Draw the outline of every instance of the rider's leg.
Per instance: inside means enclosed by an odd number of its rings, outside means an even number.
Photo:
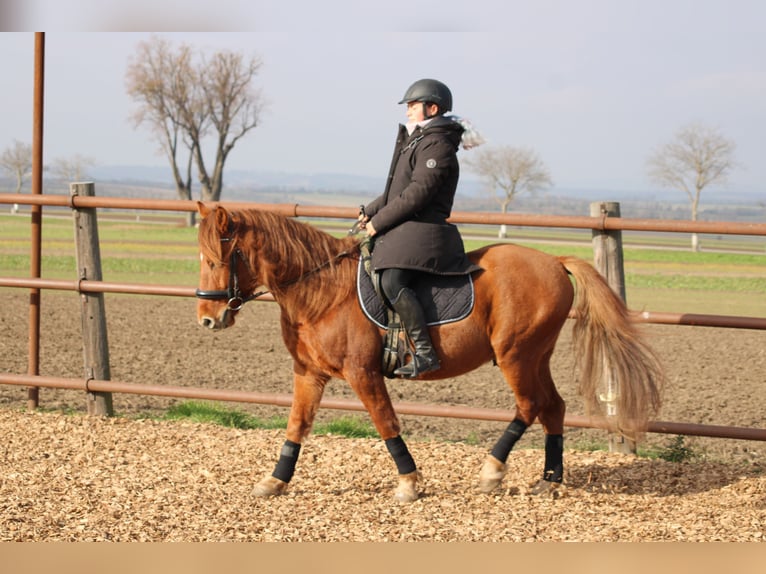
[[[440,363],[431,340],[423,309],[415,293],[408,286],[416,272],[410,270],[394,269],[385,269],[381,278],[381,288],[394,309],[399,315],[405,330],[415,349],[415,353],[411,362],[397,369],[394,374],[404,377],[413,378],[422,373],[433,371],[440,368]]]

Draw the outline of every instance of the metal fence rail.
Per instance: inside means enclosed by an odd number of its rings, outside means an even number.
[[[14,278],[0,277],[0,287],[31,288],[70,291],[85,293],[116,293],[150,295],[189,297],[195,297],[195,288],[180,286],[167,286],[163,285],[81,280],[58,280],[38,278]],[[766,330],[766,318],[719,315],[641,311],[634,314],[633,319],[637,322],[655,324],[678,325]],[[266,294],[258,298],[259,301],[274,301],[272,294]],[[575,317],[571,311],[570,317]]]
[[[501,214],[497,213],[454,211],[450,219],[452,223],[467,223],[497,225],[505,224],[532,227],[552,227],[599,230],[619,230],[765,236],[766,232],[766,223],[751,223],[645,219],[610,217],[607,213],[600,217],[580,216],[559,216],[513,213]],[[184,200],[165,200],[134,198],[94,197],[54,194],[37,195],[0,193],[0,204],[20,204],[77,208],[101,208],[190,212],[197,211],[197,202]],[[248,208],[263,209],[289,217],[318,217],[356,219],[358,212],[356,208],[291,204],[268,204],[248,202],[220,202],[231,209]]]
[[[80,390],[84,392],[111,392],[191,399],[259,404],[289,407],[292,402],[292,394],[283,394],[199,388],[165,385],[130,383],[108,380],[80,379],[45,376],[15,375],[0,373],[0,384],[6,384],[23,386],[32,385],[49,388]],[[456,406],[433,405],[409,402],[394,402],[394,408],[399,414],[505,422],[511,422],[514,417],[513,411],[496,409]],[[766,429],[658,421],[649,421],[647,432],[762,441],[766,441]],[[608,429],[606,421],[595,418],[576,415],[566,415],[564,422],[566,427]],[[361,402],[348,399],[322,398],[320,408],[367,412]]]

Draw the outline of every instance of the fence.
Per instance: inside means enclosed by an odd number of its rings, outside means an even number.
[[[39,346],[39,289],[47,289],[75,291],[84,294],[122,293],[188,297],[194,297],[194,288],[105,282],[99,277],[83,277],[74,281],[42,279],[39,272],[41,212],[42,206],[70,207],[77,214],[101,208],[187,212],[196,210],[196,203],[191,201],[120,198],[99,198],[81,193],[87,184],[73,184],[72,195],[42,195],[0,194],[0,204],[23,204],[35,206],[32,219],[32,277],[25,279],[0,277],[0,287],[31,288],[30,307],[30,367],[27,375],[0,373],[0,384],[28,386],[30,407],[37,407],[36,390],[41,387],[83,390],[92,401],[88,402],[89,412],[103,414],[110,409],[108,394],[114,392],[185,398],[241,402],[290,406],[291,395],[268,394],[118,382],[109,380],[108,371],[87,371],[84,379],[71,379],[39,375],[36,369]],[[766,224],[722,222],[697,222],[619,218],[614,216],[614,205],[600,205],[596,215],[585,217],[482,213],[478,212],[455,212],[450,220],[454,223],[592,229],[595,243],[607,235],[626,230],[766,236]],[[635,317],[637,321],[649,323],[754,329],[766,329],[766,319],[715,315],[660,313],[646,311]],[[649,423],[648,432],[753,440],[766,440],[766,429],[705,425],[659,421]],[[511,421],[513,413],[503,410],[440,406],[401,402],[394,405],[401,414],[501,421]],[[232,208],[258,208],[273,211],[288,217],[311,217],[355,219],[357,211],[352,208],[231,202],[224,204]],[[358,411],[365,410],[359,402],[340,399],[323,399],[322,408]],[[604,422],[584,417],[567,415],[565,426],[585,428],[607,428]],[[621,245],[618,240],[617,255],[621,262]]]

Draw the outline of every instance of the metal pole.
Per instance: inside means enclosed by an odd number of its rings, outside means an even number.
[[[44,55],[45,33],[37,32],[35,36],[35,58],[33,128],[31,194],[36,195],[42,194],[43,152],[44,70]],[[40,289],[33,287],[30,291],[29,323],[28,370],[30,375],[39,375],[40,299]],[[42,205],[33,205],[31,211],[31,235],[30,274],[32,278],[39,278],[41,274],[41,243]],[[39,404],[39,387],[29,387],[27,391],[28,401],[28,410],[36,409]]]

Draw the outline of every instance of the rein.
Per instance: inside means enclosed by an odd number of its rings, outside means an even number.
[[[232,311],[238,311],[248,302],[270,293],[270,289],[256,292],[244,297],[239,287],[237,272],[237,256],[247,265],[246,260],[239,248],[231,250],[229,265],[229,282],[226,290],[196,290],[195,294],[197,298],[205,300],[227,300],[227,308]],[[353,254],[352,251],[347,250],[337,254],[333,258],[302,274],[298,277],[282,283],[277,286],[281,288],[297,283],[309,276],[329,266],[336,261]],[[232,242],[232,237],[221,238],[221,242]]]

